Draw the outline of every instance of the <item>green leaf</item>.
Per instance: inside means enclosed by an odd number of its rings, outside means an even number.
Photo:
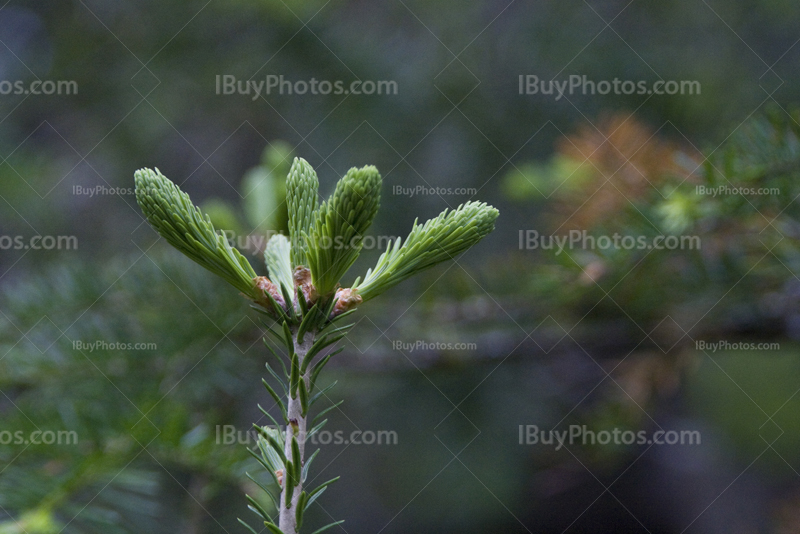
[[[319,419],[323,417],[325,415],[332,410],[338,408],[342,403],[343,405],[344,400],[342,400],[336,403],[323,410],[313,418],[312,422],[312,426]]]
[[[307,439],[310,439],[314,434],[318,432],[327,424],[328,420],[329,419],[326,419],[321,422],[315,426],[309,431],[307,433]]]
[[[291,250],[291,259],[293,266],[307,265],[306,252],[307,248],[303,240],[303,235],[309,232],[318,203],[318,179],[315,171],[307,161],[301,158],[295,158],[287,178],[287,199],[289,214],[289,221],[290,237],[292,245]]]
[[[282,325],[283,331],[284,340],[290,355],[294,355],[295,351],[293,339],[293,336],[287,322],[285,320]]]
[[[312,534],[320,534],[325,531],[331,528],[339,525],[345,522],[345,520],[339,520],[341,521],[334,522],[327,525],[313,532]]]
[[[343,338],[346,334],[346,332],[337,334],[330,332],[325,334],[314,342],[304,357],[300,370],[302,374],[305,374],[306,370],[315,356],[323,349],[334,344]]]
[[[332,357],[345,349],[342,347],[328,354],[320,360],[318,362],[314,367],[311,374],[310,383],[310,391],[314,391],[313,390],[316,384],[317,379],[320,373],[325,366]]]
[[[298,389],[301,406],[302,416],[305,417],[307,416],[309,404],[308,393],[305,382],[302,378],[299,382],[299,386]]]
[[[298,442],[296,436],[292,436],[291,448],[292,450],[292,463],[294,467],[293,476],[293,480],[295,485],[301,484],[302,464],[301,455]]]
[[[323,329],[318,333],[331,334],[335,334],[339,332],[346,332],[357,323],[352,323],[328,330],[330,329],[327,329],[335,323],[330,323]],[[355,311],[354,309],[350,311]]]
[[[289,385],[290,389],[290,395],[293,400],[297,397],[297,393],[298,385],[301,380],[300,373],[300,369],[299,358],[296,352],[292,354],[291,364],[290,381]]]
[[[322,491],[328,486],[333,483],[339,480],[341,478],[338,476],[334,478],[327,481],[323,483],[308,494],[310,495],[308,496],[312,497],[316,494]]]
[[[319,447],[308,459],[305,463],[302,469],[301,478],[301,482],[305,482],[307,478],[310,467],[313,461],[320,451]]]
[[[239,522],[240,523],[244,526],[253,534],[258,534],[251,526],[241,519],[239,518],[237,518]],[[281,534],[283,534],[282,531]]]
[[[325,319],[326,319],[331,316],[331,314],[338,300],[335,296],[334,297],[329,299],[327,306],[323,315]]]
[[[356,308],[354,308],[337,315],[331,319],[330,320],[326,326],[333,324],[340,321],[342,319],[358,311]]]
[[[270,516],[257,501],[250,496],[246,494],[245,497],[250,504],[249,508],[255,512],[258,516],[262,518],[262,520],[270,520],[271,518]]]
[[[262,414],[269,418],[273,425],[277,428],[281,427],[280,426],[275,418],[266,410],[259,404],[257,404],[258,407]]]
[[[278,284],[290,292],[294,294],[294,283],[292,275],[291,259],[290,255],[291,247],[287,238],[281,234],[277,234],[269,239],[264,254],[265,263],[268,269],[270,278],[273,282]]]
[[[307,499],[306,508],[310,507],[313,502],[319,498],[325,491],[327,488],[326,486],[309,498]]]
[[[282,530],[276,525],[270,522],[265,522],[265,526],[269,529],[272,534],[284,534]]]
[[[246,471],[245,476],[259,487],[270,499],[273,505],[276,509],[280,507],[271,492],[267,487],[248,473]],[[273,480],[276,480],[276,477],[273,473]]]
[[[298,319],[294,305],[293,298],[294,291],[292,291],[284,285],[281,285],[280,288],[284,300],[287,304],[288,316],[290,321],[294,324],[298,322]]]
[[[188,195],[157,170],[143,168],[135,172],[136,196],[139,205],[151,226],[174,247],[191,259],[228,282],[248,297],[254,300],[261,298],[260,292],[255,287],[254,279],[257,275],[245,257],[228,243],[227,238],[215,229],[208,216],[203,214],[191,201]]]
[[[272,435],[276,433],[279,434],[279,431],[274,429],[266,429],[254,423],[253,426],[258,432],[267,442],[283,464],[285,465],[287,462],[279,435]]]
[[[307,303],[301,287],[296,286],[295,291],[297,299],[301,312],[304,317],[308,312],[308,305]]]
[[[253,450],[251,449],[247,449],[248,453],[253,456],[260,465],[264,467],[266,471],[271,472],[271,466],[264,460],[265,459]]]
[[[308,494],[304,491],[302,491],[298,500],[298,503],[296,511],[296,524],[298,531],[302,525],[304,513],[307,504],[308,498]]]
[[[278,427],[272,428],[264,425],[259,433],[259,437],[257,445],[262,457],[269,467],[270,474],[277,483],[277,475],[276,471],[283,469],[284,457],[283,451],[284,441],[282,433]],[[270,436],[271,439],[266,439],[265,434]]]
[[[256,287],[258,294],[259,304],[263,306],[268,313],[270,309],[274,313],[268,315],[280,321],[289,321],[293,320],[287,314],[285,309],[278,303],[270,292]],[[255,283],[263,282],[272,282],[264,277],[258,277]]]
[[[264,344],[269,350],[272,355],[277,359],[281,366],[283,370],[285,376],[289,376],[288,372],[282,357],[277,353],[267,341],[265,337],[263,340]],[[268,327],[267,327],[273,334],[277,336],[277,333],[276,333]],[[279,339],[283,339],[279,337]]]
[[[334,382],[330,384],[321,390],[312,397],[309,402],[309,406],[311,406],[324,395],[330,390],[337,385],[338,381],[334,381]]]
[[[312,329],[318,313],[318,304],[314,304],[305,314],[298,328],[297,335],[297,339],[298,343],[303,343],[306,332]],[[302,295],[302,292],[298,292],[298,295]]]
[[[375,166],[366,166],[360,169],[351,168],[339,182],[333,194],[317,211],[306,239],[308,265],[311,271],[313,284],[321,297],[326,297],[332,294],[341,278],[357,258],[363,245],[363,236],[371,224],[379,208],[380,200],[381,177]]]
[[[261,321],[268,333],[269,333],[273,336],[276,341],[285,346],[287,344],[282,332],[279,333],[271,327],[278,323],[275,323],[271,326],[265,322]],[[268,343],[264,339],[265,344]]]
[[[282,387],[285,393],[288,394],[288,386],[280,376],[273,370],[271,366],[267,363],[268,364],[264,364],[270,373],[278,382]]]
[[[284,481],[285,501],[285,505],[287,509],[291,507],[291,503],[296,483],[294,480],[294,470],[293,463],[287,460],[284,465],[285,466],[284,473]]]
[[[265,379],[262,378],[262,382],[265,387],[273,398],[281,410],[281,411],[284,416],[288,421],[288,413],[286,407],[281,398],[268,383]]]
[[[370,269],[362,282],[354,286],[364,301],[371,299],[409,277],[444,261],[454,259],[457,255],[473,246],[494,229],[494,223],[499,214],[496,209],[484,203],[469,202],[452,211],[445,210],[437,217],[428,221],[424,225],[416,223],[402,246],[399,238],[382,254],[374,269]]]

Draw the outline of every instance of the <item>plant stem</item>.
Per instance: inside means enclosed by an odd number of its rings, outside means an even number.
[[[292,438],[296,437],[299,447],[301,464],[304,460],[304,453],[308,413],[304,418],[299,394],[293,399],[290,392],[288,396],[287,410],[289,421],[286,431],[284,452],[287,458],[292,459]],[[279,519],[279,527],[284,534],[295,534],[297,530],[297,520],[296,516],[298,503],[302,489],[302,480],[297,480],[292,495],[291,501],[287,507],[287,483],[289,478],[284,474],[284,486],[281,492]],[[293,331],[295,351],[300,362],[302,362],[312,345],[315,337],[313,332],[306,332],[303,343],[298,342],[297,333]],[[301,378],[305,383],[307,390],[310,382],[310,367]]]

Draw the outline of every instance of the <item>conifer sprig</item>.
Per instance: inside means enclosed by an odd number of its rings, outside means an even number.
[[[330,295],[342,277],[357,258],[363,245],[362,241],[364,234],[370,226],[379,208],[380,201],[381,176],[375,166],[366,166],[359,169],[352,167],[339,182],[332,196],[320,206],[315,215],[314,221],[307,235],[307,257],[313,283],[318,293],[322,296]]]
[[[270,238],[265,249],[264,256],[265,262],[271,279],[274,283],[282,285],[290,293],[294,293],[294,285],[292,273],[291,256],[291,245],[285,236],[281,234],[276,234]]]
[[[374,268],[368,271],[363,281],[356,281],[354,286],[364,301],[371,299],[393,286],[413,275],[444,261],[454,259],[457,255],[473,246],[494,229],[494,223],[499,214],[497,210],[485,203],[468,202],[451,211],[446,210],[437,217],[422,224],[415,223],[414,227],[403,244],[400,237],[382,254]]]
[[[360,284],[358,279],[352,288],[339,288],[339,282],[357,258],[363,246],[363,239],[379,208],[381,177],[374,165],[350,169],[338,183],[332,196],[317,208],[318,180],[315,172],[305,160],[296,157],[287,180],[290,239],[278,233],[269,240],[263,256],[271,278],[256,275],[252,267],[179,188],[157,170],[143,169],[135,173],[137,200],[151,225],[172,245],[198,263],[226,280],[258,304],[253,307],[278,322],[263,325],[282,347],[276,350],[266,343],[279,367],[266,366],[277,387],[263,379],[263,384],[275,403],[286,430],[279,430],[279,422],[266,409],[261,411],[275,426],[254,425],[259,434],[257,447],[250,452],[276,485],[271,488],[247,474],[273,504],[273,508],[248,495],[249,508],[272,534],[298,534],[306,511],[338,476],[311,489],[306,487],[308,472],[316,452],[306,459],[306,440],[324,427],[328,419],[318,420],[341,403],[334,403],[313,418],[308,412],[336,383],[321,388],[317,385],[320,372],[337,352],[334,347],[355,324],[332,327],[355,310],[357,306],[416,273],[457,256],[491,232],[499,212],[484,203],[470,202],[414,227],[404,243],[400,238],[390,246]],[[316,530],[317,534],[342,523],[337,521]],[[253,534],[258,530],[239,520]]]
[[[306,160],[295,157],[286,182],[290,238],[292,243],[291,256],[292,266],[307,265],[306,252],[306,245],[303,241],[303,235],[309,232],[318,204],[318,189],[319,185],[316,172]]]
[[[208,216],[204,214],[191,201],[190,197],[158,170],[143,168],[135,172],[136,197],[138,203],[149,222],[157,232],[178,250],[199,264],[228,282],[248,297],[256,300],[259,296],[255,286],[254,279],[257,275],[245,257],[236,249],[231,246],[225,236],[214,228]]]

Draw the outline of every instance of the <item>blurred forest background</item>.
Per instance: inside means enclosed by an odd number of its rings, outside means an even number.
[[[247,517],[244,473],[252,468],[245,443],[219,444],[219,430],[229,424],[244,433],[271,403],[258,382],[264,372],[263,325],[233,290],[169,248],[144,222],[132,193],[134,169],[153,165],[179,184],[223,227],[243,239],[255,270],[264,273],[257,238],[285,227],[282,183],[293,155],[304,157],[317,169],[325,195],[349,167],[374,163],[384,176],[384,193],[374,235],[406,236],[416,215],[424,220],[470,199],[486,200],[501,209],[496,232],[454,264],[435,269],[358,311],[358,324],[332,367],[345,405],[331,414],[330,430],[396,431],[397,445],[324,445],[316,466],[343,479],[315,505],[310,525],[345,518],[344,533],[613,532],[800,533],[800,278],[800,113],[800,52],[796,3],[707,0],[672,2],[484,1],[201,0],[197,2],[92,0],[41,2],[12,0],[0,7],[0,81],[75,80],[77,95],[3,94],[0,99],[0,236],[76,236],[78,249],[47,251],[4,246],[0,260],[0,432],[75,431],[78,444],[0,443],[0,533],[243,533],[236,517]],[[519,444],[520,427],[700,431],[701,445],[549,446]],[[547,79],[698,80],[700,95],[524,95],[519,92],[520,74]],[[276,74],[291,80],[396,80],[397,95],[217,95],[216,76],[259,81]],[[700,250],[528,250],[519,241],[530,230],[563,236],[573,229],[593,235],[700,236]],[[770,195],[702,195],[697,186],[772,188]],[[396,187],[475,188],[474,194],[393,195]],[[698,344],[720,342],[766,344],[771,350],[709,350]],[[353,272],[364,273],[381,251],[363,253]],[[403,348],[419,341],[469,349]],[[115,343],[153,344],[146,350],[116,350]],[[99,185],[116,194],[83,194]]]

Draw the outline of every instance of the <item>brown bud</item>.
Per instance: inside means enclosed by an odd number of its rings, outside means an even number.
[[[335,316],[339,315],[356,307],[363,302],[362,297],[357,293],[357,289],[353,288],[341,288],[336,291],[337,301],[334,307],[333,314]]]
[[[280,469],[276,471],[275,472],[278,482],[278,484],[282,486],[283,485],[284,471],[281,469]]]
[[[280,289],[265,276],[259,276],[254,278],[255,286],[260,290],[271,295],[279,305],[285,308],[286,304],[281,292]],[[268,301],[265,296],[264,302],[260,302],[265,305]]]
[[[296,288],[300,288],[307,303],[311,305],[316,301],[318,296],[315,288],[312,283],[311,273],[309,269],[302,266],[297,266],[293,274],[293,277]]]

